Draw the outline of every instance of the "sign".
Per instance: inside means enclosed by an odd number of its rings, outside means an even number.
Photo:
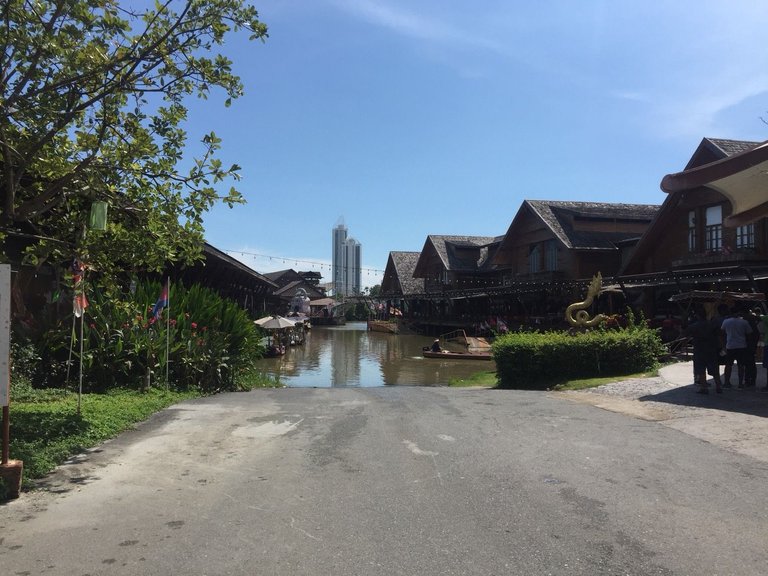
[[[10,282],[11,274],[11,267],[7,264],[0,264],[0,407],[9,407],[10,385],[10,361],[9,357],[10,349],[11,305],[11,286]]]

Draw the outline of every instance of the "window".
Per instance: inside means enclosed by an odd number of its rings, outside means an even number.
[[[545,271],[556,271],[558,268],[558,255],[557,244],[555,240],[550,240],[545,243]]]
[[[695,253],[697,250],[696,215],[696,212],[691,210],[688,214],[688,248],[690,253]]]
[[[746,225],[737,227],[736,232],[736,248],[755,248],[755,231],[754,224],[751,223]]]
[[[705,211],[705,250],[711,252],[718,252],[722,250],[722,205],[707,207]]]
[[[541,269],[541,249],[539,244],[531,246],[528,259],[529,271],[531,274],[539,272]]]

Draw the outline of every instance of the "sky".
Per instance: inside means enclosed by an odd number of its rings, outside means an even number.
[[[261,273],[286,269],[319,271],[329,282],[332,228],[341,222],[362,246],[364,287],[380,284],[390,251],[421,251],[428,235],[503,236],[524,199],[662,204],[666,195],[659,188],[664,175],[682,170],[704,137],[765,141],[768,135],[768,57],[764,41],[768,23],[768,7],[756,1],[567,0],[538,2],[426,0],[253,0],[269,32],[268,40],[248,42],[244,36],[232,37],[224,49],[245,86],[245,95],[226,109],[217,98],[190,103],[189,137],[213,131],[223,139],[222,159],[242,165],[242,180],[236,185],[248,202],[243,206],[214,208],[205,218],[206,240]]]

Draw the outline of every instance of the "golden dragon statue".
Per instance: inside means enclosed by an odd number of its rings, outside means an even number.
[[[608,318],[602,314],[597,314],[594,318],[590,318],[589,314],[586,309],[591,305],[595,297],[599,295],[602,287],[602,277],[600,271],[593,278],[588,289],[586,300],[574,303],[568,306],[565,312],[565,318],[570,325],[579,328],[588,328],[596,326]]]

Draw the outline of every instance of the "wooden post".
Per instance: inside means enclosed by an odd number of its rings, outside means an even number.
[[[10,277],[10,266],[3,263],[0,267],[0,406],[2,406],[2,465],[7,464],[9,459],[9,411],[10,389],[10,302],[11,298]]]
[[[18,460],[10,460],[10,424],[9,420],[10,390],[10,362],[11,286],[10,282],[11,272],[10,265],[0,264],[0,406],[2,406],[2,460],[0,464],[0,477],[5,483],[8,497],[15,498],[19,496],[23,466],[23,462]]]

